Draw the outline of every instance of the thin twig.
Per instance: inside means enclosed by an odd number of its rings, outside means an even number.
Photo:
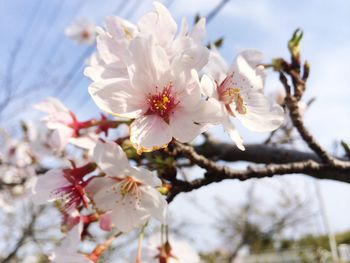
[[[295,97],[293,97],[289,95],[287,95],[286,100],[286,105],[288,106],[291,119],[294,126],[297,130],[302,138],[313,151],[320,156],[320,157],[325,163],[332,164],[335,162],[334,158],[329,155],[316,141],[312,134],[308,131],[304,125],[300,112],[298,102]]]
[[[212,9],[206,16],[206,23],[209,24],[212,20],[222,9],[230,0],[222,0],[219,4]]]
[[[11,262],[11,260],[15,258],[19,250],[24,244],[27,238],[33,235],[34,228],[37,220],[41,213],[44,209],[44,207],[40,207],[37,213],[33,213],[33,214],[29,223],[22,231],[22,234],[20,238],[12,250],[2,261],[2,263],[6,263]]]

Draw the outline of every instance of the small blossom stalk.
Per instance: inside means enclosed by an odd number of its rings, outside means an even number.
[[[157,263],[155,262],[163,263],[200,263],[200,258],[198,254],[186,241],[182,240],[173,239],[169,241],[167,241],[162,244],[159,239],[159,237],[153,236],[148,241],[145,245],[142,253],[143,257],[141,263]]]

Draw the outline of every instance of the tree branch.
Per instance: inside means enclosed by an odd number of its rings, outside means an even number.
[[[276,146],[261,144],[245,144],[245,151],[240,151],[234,144],[211,141],[198,146],[193,147],[197,153],[203,155],[207,158],[214,160],[221,160],[230,162],[241,161],[245,161],[255,163],[260,163],[267,164],[271,163],[280,164],[291,162],[299,162],[301,161],[312,160],[317,162],[321,162],[321,159],[314,153],[276,147]]]
[[[226,179],[237,179],[242,181],[254,178],[258,178],[271,177],[275,175],[282,175],[298,173],[306,174],[318,179],[328,179],[350,183],[350,162],[341,161],[331,164],[322,163],[309,159],[301,161],[278,164],[272,164],[261,166],[248,167],[247,169],[243,170],[232,169],[226,166],[220,165],[202,155],[198,154],[193,147],[176,142],[174,142],[175,148],[177,152],[182,154],[189,159],[195,164],[207,170],[204,178],[197,179],[190,182],[180,181],[175,182],[168,198],[170,203],[176,195],[181,192],[188,192],[209,184],[222,181]]]

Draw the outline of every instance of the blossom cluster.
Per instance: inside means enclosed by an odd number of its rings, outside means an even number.
[[[71,167],[53,169],[38,177],[33,190],[32,200],[36,203],[54,202],[60,209],[64,216],[63,224],[68,232],[67,236],[60,246],[50,257],[56,262],[94,262],[99,256],[93,253],[86,255],[78,253],[78,244],[82,237],[83,229],[93,222],[99,221],[101,229],[108,230],[115,229],[121,233],[126,233],[138,228],[145,227],[150,219],[154,218],[163,224],[167,224],[167,205],[164,188],[164,180],[153,171],[129,161],[130,157],[118,140],[111,140],[108,134],[109,129],[114,129],[124,122],[130,126],[129,140],[136,153],[140,154],[165,148],[174,140],[184,143],[189,143],[212,126],[221,124],[240,150],[244,150],[243,140],[233,124],[234,119],[251,131],[262,132],[276,130],[284,120],[283,109],[264,95],[265,76],[261,53],[254,50],[245,50],[237,56],[229,67],[214,46],[207,47],[204,43],[206,37],[205,18],[201,18],[191,30],[184,18],[179,29],[170,12],[161,4],[155,1],[154,10],[143,15],[135,25],[119,17],[107,17],[104,26],[95,28],[97,52],[92,55],[84,72],[92,81],[88,90],[96,105],[105,113],[125,119],[109,120],[105,115],[101,115],[101,119],[94,119],[82,122],[57,99],[50,98],[34,106],[48,115],[43,119],[51,133],[49,143],[52,148],[61,152],[68,143],[86,149],[89,153],[84,164],[78,164],[71,160]],[[187,259],[185,255],[176,255],[176,249],[167,241],[157,246],[160,251],[144,262],[153,262],[158,258],[158,262],[181,262],[192,263],[199,262],[198,256],[191,251]],[[92,32],[90,26],[85,30],[79,26],[67,30],[67,34],[73,37],[87,37],[80,32]],[[88,216],[87,211],[94,212]],[[180,247],[187,247],[181,243]]]

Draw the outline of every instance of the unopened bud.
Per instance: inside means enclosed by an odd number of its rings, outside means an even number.
[[[122,144],[121,145],[122,148],[126,154],[129,160],[130,159],[137,159],[139,158],[139,154],[138,156],[136,149],[133,146],[130,140],[123,140]]]
[[[303,69],[303,76],[302,78],[304,82],[306,82],[309,76],[310,72],[310,63],[309,65],[308,61],[305,61]]]
[[[213,43],[216,48],[220,48],[223,44],[224,40],[223,37],[220,37],[220,38],[214,41],[214,43]]]
[[[275,58],[277,59],[273,59],[272,62],[272,66],[275,71],[281,71],[283,69],[284,61],[282,58]]]
[[[291,52],[292,56],[296,58],[300,56],[300,42],[303,36],[303,31],[299,30],[301,29],[296,29],[293,34],[292,38],[289,40],[288,45],[289,51]]]
[[[167,195],[169,193],[170,187],[169,185],[163,185],[163,186],[158,188],[158,191],[163,195]]]

